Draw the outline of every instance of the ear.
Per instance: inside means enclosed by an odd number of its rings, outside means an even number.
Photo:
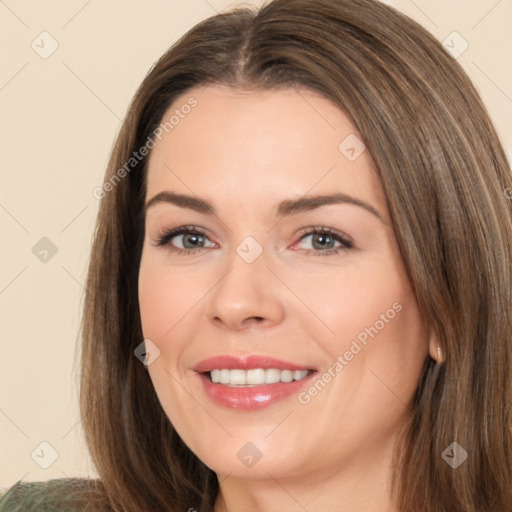
[[[431,330],[429,340],[429,354],[431,358],[435,360],[439,364],[445,362],[445,356],[443,348],[442,348],[437,335],[432,328]]]

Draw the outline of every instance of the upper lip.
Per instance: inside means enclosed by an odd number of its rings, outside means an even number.
[[[201,360],[193,369],[199,373],[204,373],[209,372],[215,369],[244,369],[244,370],[260,368],[267,369],[271,368],[285,370],[314,370],[309,366],[305,366],[288,361],[282,360],[267,356],[259,355],[242,356],[221,355]]]

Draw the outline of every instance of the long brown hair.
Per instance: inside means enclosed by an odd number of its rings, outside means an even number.
[[[483,103],[461,67],[424,28],[390,7],[373,0],[274,0],[260,9],[236,8],[199,23],[178,41],[158,61],[137,90],[110,156],[95,234],[87,280],[82,329],[80,405],[86,441],[113,511],[211,510],[219,487],[215,473],[201,462],[180,439],[160,405],[146,369],[133,354],[143,339],[138,306],[137,281],[144,231],[143,207],[147,158],[127,168],[125,163],[145,144],[175,100],[193,87],[218,83],[240,89],[263,90],[300,86],[322,94],[346,113],[364,139],[384,189],[400,249],[424,319],[438,337],[447,360],[442,365],[427,357],[413,406],[412,420],[396,448],[393,492],[399,510],[419,512],[503,512],[512,510],[511,354],[512,350],[512,201],[506,198],[512,179],[506,157]],[[455,469],[444,461],[441,453],[455,441],[469,454],[467,460]]]

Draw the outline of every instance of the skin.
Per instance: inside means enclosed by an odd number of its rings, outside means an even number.
[[[215,511],[332,511],[334,502],[352,512],[395,511],[388,492],[393,444],[411,414],[410,406],[427,353],[436,358],[436,343],[423,324],[397,245],[384,194],[367,150],[352,162],[337,147],[347,136],[358,132],[343,112],[327,100],[308,90],[289,89],[261,92],[236,91],[219,86],[188,90],[169,110],[166,119],[193,95],[199,104],[157,143],[149,158],[146,200],[165,190],[196,196],[213,203],[218,215],[208,215],[165,202],[149,207],[139,277],[139,296],[143,333],[160,349],[160,354],[148,367],[149,375],[165,412],[184,441],[204,463],[218,474],[220,485]],[[363,330],[374,325],[396,302],[402,308],[306,405],[299,402],[296,395],[257,411],[237,411],[216,404],[206,396],[193,367],[201,360],[218,355],[267,355],[317,369],[319,376],[328,371]],[[354,204],[334,204],[287,217],[276,217],[276,205],[282,200],[336,192],[347,194],[372,206],[384,220]],[[198,226],[206,230],[203,247],[193,254],[170,253],[170,247],[194,247],[181,235],[159,248],[154,244],[165,229],[184,225]],[[311,227],[329,227],[353,239],[353,247],[327,256],[321,252],[341,244],[330,240],[326,249],[299,230]],[[247,263],[235,250],[247,236],[252,236],[264,251],[253,263]],[[243,465],[236,454],[249,441],[263,454],[253,467]]]

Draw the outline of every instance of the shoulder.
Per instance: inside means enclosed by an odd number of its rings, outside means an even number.
[[[102,487],[99,480],[80,478],[63,478],[45,481],[29,482],[18,481],[0,497],[0,512],[76,512],[89,510],[109,511]]]

